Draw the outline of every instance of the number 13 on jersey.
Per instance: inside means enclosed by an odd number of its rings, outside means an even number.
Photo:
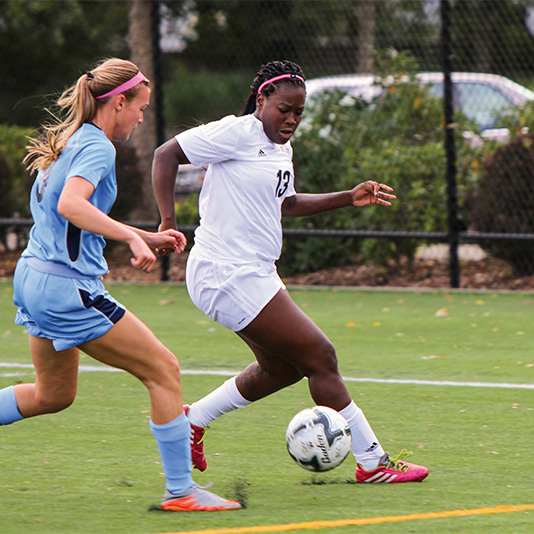
[[[291,176],[291,172],[287,170],[285,171],[279,170],[277,174],[278,180],[276,190],[276,197],[279,198],[283,196],[287,189],[290,181]]]

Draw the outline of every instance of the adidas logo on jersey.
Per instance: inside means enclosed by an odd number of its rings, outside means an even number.
[[[257,155],[259,157],[264,157],[268,155],[261,149],[260,149]]]

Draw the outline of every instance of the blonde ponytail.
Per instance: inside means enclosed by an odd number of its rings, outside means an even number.
[[[52,118],[51,122],[43,125],[41,134],[35,138],[29,138],[28,153],[23,161],[30,172],[44,170],[57,160],[69,139],[84,123],[93,119],[98,109],[106,104],[109,100],[109,96],[103,96],[126,82],[139,73],[139,68],[132,62],[116,58],[112,58],[103,61],[92,70],[82,75],[73,86],[64,91],[57,101],[57,105],[59,109],[58,115],[47,109]],[[123,92],[127,99],[133,99],[140,88],[135,86]],[[145,78],[143,84],[148,85],[149,81]]]

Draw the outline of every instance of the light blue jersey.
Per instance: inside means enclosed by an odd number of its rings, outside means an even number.
[[[107,214],[116,198],[117,190],[115,174],[115,148],[102,131],[91,122],[82,126],[69,140],[58,159],[45,171],[40,171],[31,191],[30,206],[34,221],[28,245],[18,262],[14,277],[14,302],[18,309],[15,323],[26,327],[30,335],[51,339],[56,350],[65,350],[104,335],[125,314],[125,308],[108,293],[99,277],[108,271],[107,264],[103,256],[104,240],[101,235],[81,230],[57,213],[57,204],[66,182],[70,177],[79,176],[94,184],[95,190],[88,201]]]
[[[106,243],[101,235],[82,230],[61,216],[57,211],[58,200],[68,179],[75,176],[79,176],[89,181],[96,189],[88,200],[107,215],[116,199],[117,189],[115,170],[115,148],[102,130],[91,123],[85,123],[72,136],[56,161],[48,169],[39,172],[31,191],[30,207],[34,222],[27,247],[22,256],[34,256],[41,260],[63,264],[83,275],[92,276],[100,276],[108,273],[108,266],[102,254]]]

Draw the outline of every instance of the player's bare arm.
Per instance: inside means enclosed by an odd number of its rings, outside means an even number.
[[[156,149],[152,167],[152,180],[154,192],[161,217],[160,231],[170,228],[176,229],[176,223],[174,199],[174,193],[176,177],[179,165],[190,163],[175,138],[172,138]]]
[[[397,197],[389,192],[394,190],[385,184],[380,183],[373,181],[367,181],[358,185],[351,190],[347,191],[319,194],[310,194],[300,193],[287,198],[282,205],[282,216],[307,216],[348,206],[364,206],[370,204],[378,204],[386,206],[392,205],[390,201]]]

